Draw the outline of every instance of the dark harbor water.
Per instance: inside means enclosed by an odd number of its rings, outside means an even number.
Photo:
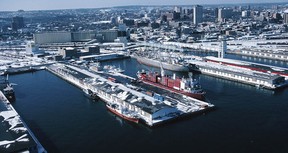
[[[216,105],[217,109],[211,112],[202,115],[192,116],[186,119],[151,129],[143,125],[137,125],[128,123],[117,117],[107,111],[103,102],[97,101],[93,101],[84,96],[81,90],[46,71],[39,71],[41,72],[23,74],[10,76],[10,81],[19,84],[15,87],[16,98],[16,102],[12,104],[22,117],[48,152],[58,152],[71,153],[88,152],[113,153],[117,152],[132,153],[149,153],[147,152],[168,153],[199,152],[204,153],[208,152],[235,153],[288,153],[288,89],[283,89],[275,92],[233,82],[204,75],[199,76],[201,85],[207,93],[207,97],[212,103]],[[144,68],[132,59],[122,61],[109,62],[105,64],[114,64],[126,70],[125,73],[135,77],[136,70]]]

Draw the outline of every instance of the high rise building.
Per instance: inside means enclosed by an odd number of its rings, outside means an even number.
[[[215,8],[214,10],[214,14],[217,20],[218,16],[218,8]]]
[[[193,7],[193,23],[196,25],[202,22],[203,20],[203,7],[199,5],[197,5]]]
[[[127,41],[128,43],[127,36],[127,28],[125,24],[120,24],[118,27],[118,32],[117,41],[123,43],[125,47],[126,45],[127,47]]]
[[[226,51],[227,53],[227,46],[226,37],[224,36],[220,36],[219,39],[221,40],[218,52],[218,58],[224,58],[225,56]]]
[[[288,24],[288,9],[284,11],[283,19],[283,23]]]
[[[250,17],[251,13],[249,10],[245,10],[241,12],[243,13],[240,15],[244,18]]]
[[[182,7],[176,6],[174,8],[174,12],[181,13],[182,13]]]
[[[17,17],[13,17],[12,20],[12,25],[11,26],[13,31],[18,31],[16,30],[20,29],[24,27],[24,21],[23,17],[15,16]]]
[[[233,11],[232,9],[226,8],[221,8],[219,9],[218,10],[218,21],[220,22],[224,22],[225,20],[226,19],[231,18]]]

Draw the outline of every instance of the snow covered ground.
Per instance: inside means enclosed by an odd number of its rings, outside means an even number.
[[[31,148],[37,147],[38,151],[38,152],[42,152],[45,153],[46,151],[41,145],[30,130],[26,128],[28,127],[27,126],[22,120],[16,111],[3,94],[4,93],[0,92],[0,152],[19,152],[19,150],[24,151],[28,151],[30,147]]]

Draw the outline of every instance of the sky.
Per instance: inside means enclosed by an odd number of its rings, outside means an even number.
[[[253,3],[276,2],[287,2],[287,0],[0,0],[0,11],[16,11],[21,9],[26,10],[49,10],[53,9],[88,8],[92,8],[111,7],[116,6],[137,5],[179,5],[212,4],[224,4],[247,3]]]

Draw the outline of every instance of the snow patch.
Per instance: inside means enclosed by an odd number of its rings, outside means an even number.
[[[1,115],[4,119],[5,120],[1,122],[3,122],[8,119],[12,117],[16,117],[14,116],[19,115],[14,111],[4,111],[0,112],[0,117]]]
[[[10,129],[17,133],[23,132],[27,131],[27,128],[23,127],[16,127],[12,129]]]
[[[12,126],[8,129],[10,130],[14,128],[18,125],[22,123],[19,117],[17,116],[13,117],[15,118],[7,119],[8,123]]]
[[[5,145],[7,146],[5,146],[6,148],[10,147],[11,142],[12,143],[19,142],[27,142],[30,140],[27,138],[23,138],[27,136],[27,134],[25,134],[21,136],[15,140],[10,141],[6,140],[0,141],[0,146]]]

